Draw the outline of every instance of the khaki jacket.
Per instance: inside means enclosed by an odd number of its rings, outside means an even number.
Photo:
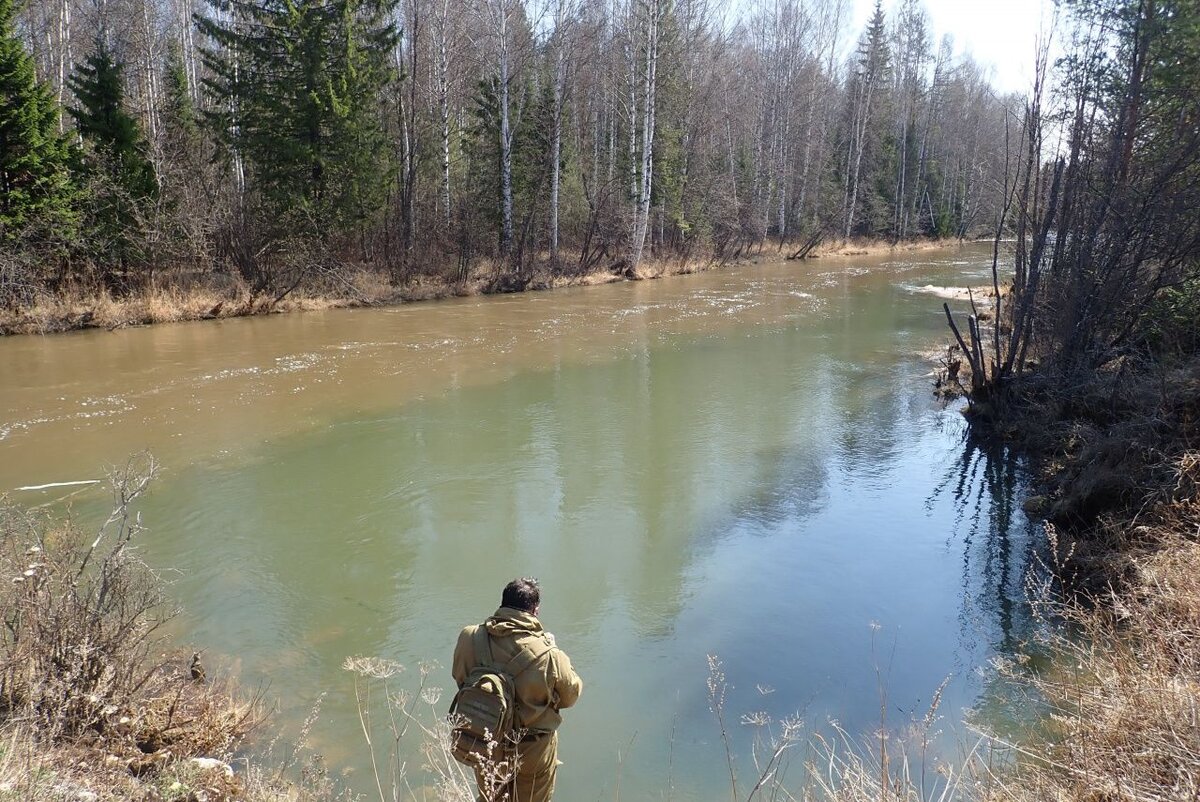
[[[479,662],[475,653],[473,635],[478,626],[486,626],[489,634],[493,660],[496,665],[502,666],[517,653],[518,647],[541,651],[549,644],[550,651],[515,679],[515,694],[517,698],[516,723],[518,727],[534,730],[555,731],[561,722],[559,711],[575,704],[582,690],[582,681],[572,667],[568,656],[554,645],[553,639],[532,614],[511,608],[501,607],[481,625],[467,626],[459,635],[453,658],[452,675],[461,689],[469,673]]]

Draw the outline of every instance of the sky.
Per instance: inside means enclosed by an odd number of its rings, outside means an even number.
[[[1026,91],[1032,87],[1036,42],[1039,34],[1050,30],[1053,11],[1053,0],[922,0],[932,24],[932,49],[936,52],[944,35],[949,33],[954,39],[956,55],[969,51],[978,63],[992,70],[993,85],[1001,92]],[[851,0],[854,15],[851,27],[855,41],[874,8],[874,0]],[[884,11],[888,12],[899,5],[899,0],[883,0]]]

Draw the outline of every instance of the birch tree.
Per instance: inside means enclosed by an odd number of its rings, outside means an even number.
[[[632,50],[631,69],[631,115],[630,122],[631,188],[634,202],[633,221],[628,260],[630,270],[636,270],[642,258],[649,219],[653,178],[656,111],[657,74],[659,51],[659,31],[667,0],[637,0],[632,9],[632,27],[636,33],[639,50]],[[640,82],[641,88],[640,99],[633,90]],[[640,150],[635,141],[640,138]]]

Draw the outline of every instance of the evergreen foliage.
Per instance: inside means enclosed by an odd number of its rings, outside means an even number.
[[[122,66],[115,61],[107,44],[100,39],[93,53],[75,71],[69,80],[69,84],[79,104],[69,109],[80,135],[98,157],[99,167],[107,173],[117,187],[125,192],[132,200],[139,201],[150,197],[157,191],[154,170],[147,156],[148,147],[137,121],[125,108]]]
[[[891,70],[891,62],[887,46],[887,25],[886,16],[882,8],[882,0],[876,0],[874,10],[860,41],[858,52],[859,66],[859,78],[868,84],[876,84],[886,80]]]
[[[188,80],[178,45],[172,42],[164,65],[165,97],[162,113],[166,156],[174,164],[195,164],[202,140],[199,116],[189,90]]]
[[[226,8],[228,15],[196,18],[197,25],[214,43],[202,52],[211,76],[204,81],[214,106],[206,118],[236,166],[244,165],[247,194],[260,200],[267,217],[286,227],[300,227],[323,234],[346,233],[377,215],[395,171],[382,117],[381,94],[396,75],[389,61],[400,36],[391,20],[396,0],[334,0],[324,3],[307,0],[212,0],[214,12]]]
[[[137,121],[125,108],[122,67],[114,58],[103,36],[97,42],[94,52],[77,68],[68,82],[79,104],[69,109],[76,122],[77,129],[86,146],[82,171],[89,180],[86,250],[102,264],[102,271],[110,284],[127,283],[128,276],[116,277],[110,268],[126,268],[145,257],[146,210],[158,193],[155,171],[147,155],[148,146]]]
[[[847,156],[845,168],[845,236],[860,235],[870,236],[885,230],[890,222],[891,199],[888,163],[893,155],[884,127],[885,111],[890,101],[888,85],[892,66],[888,46],[887,20],[882,8],[881,0],[877,0],[874,10],[860,39],[856,53],[855,71],[849,86],[849,120]]]
[[[15,0],[0,0],[0,243],[22,236],[44,239],[69,240],[76,221],[75,190],[69,170],[72,150],[67,139],[59,133],[59,110],[49,89],[35,78],[34,63],[17,36]]]

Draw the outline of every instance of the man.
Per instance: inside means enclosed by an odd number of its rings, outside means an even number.
[[[475,631],[481,626],[486,628],[494,665],[504,665],[521,651],[542,655],[514,679],[516,730],[522,735],[514,748],[510,746],[504,759],[516,760],[516,773],[497,787],[497,779],[476,768],[481,802],[549,802],[553,794],[557,764],[557,729],[561,722],[560,710],[574,705],[582,691],[582,682],[565,653],[556,647],[553,635],[545,631],[537,618],[540,607],[540,590],[536,579],[522,578],[511,581],[503,590],[500,609],[482,624],[464,628],[459,636],[453,657],[452,674],[461,690],[471,670],[479,664],[474,643]]]

